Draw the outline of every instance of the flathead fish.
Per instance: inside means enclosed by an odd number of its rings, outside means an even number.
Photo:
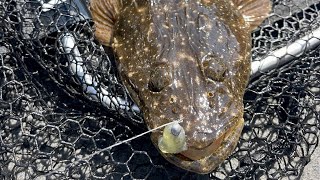
[[[243,97],[250,72],[251,33],[267,16],[271,8],[270,0],[91,0],[90,8],[96,29],[95,36],[103,45],[113,47],[118,57],[117,62],[118,69],[122,79],[131,96],[141,109],[148,128],[152,129],[169,122],[176,121],[180,122],[169,125],[162,130],[153,132],[151,136],[152,141],[159,151],[167,160],[184,169],[202,174],[211,172],[233,152],[239,139],[244,124],[243,113]]]

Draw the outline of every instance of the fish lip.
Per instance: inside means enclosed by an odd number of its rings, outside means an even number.
[[[188,158],[181,154],[165,154],[160,152],[164,158],[173,164],[179,167],[188,171],[189,171],[200,174],[207,174],[213,171],[219,164],[214,162],[219,162],[219,160],[215,161],[211,161],[215,164],[211,165],[205,166],[201,164],[201,161],[206,162],[208,161],[211,156],[206,157],[202,159],[196,161]]]

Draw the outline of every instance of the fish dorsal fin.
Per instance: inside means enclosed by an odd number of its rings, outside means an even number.
[[[90,3],[90,9],[92,17],[95,23],[95,29],[96,27],[95,34],[96,38],[104,45],[107,46],[111,46],[113,36],[114,26],[118,14],[121,6],[121,1],[119,0],[91,0]]]
[[[250,30],[253,30],[260,25],[263,21],[269,14],[271,10],[272,7],[271,0],[232,0],[233,5],[236,7],[243,16],[245,21],[249,26]]]

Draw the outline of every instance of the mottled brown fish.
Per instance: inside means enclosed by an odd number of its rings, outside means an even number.
[[[91,0],[91,10],[96,29],[95,35],[102,44],[113,47],[118,56],[117,65],[123,81],[132,97],[143,112],[146,124],[151,129],[172,121],[181,121],[178,123],[168,126],[163,130],[153,132],[151,136],[152,141],[166,159],[176,165],[187,170],[199,173],[209,173],[230,155],[235,148],[238,141],[244,124],[243,115],[243,96],[250,72],[251,31],[259,25],[268,14],[271,8],[269,0]]]

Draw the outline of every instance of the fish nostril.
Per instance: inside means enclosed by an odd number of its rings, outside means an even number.
[[[169,100],[169,101],[171,104],[175,102],[176,100],[175,96],[171,96]]]
[[[207,96],[209,104],[210,109],[211,108],[214,108],[215,106],[215,97],[214,99],[215,94],[212,92],[207,92]]]
[[[178,109],[175,107],[172,108],[172,113],[177,114],[178,113]]]

